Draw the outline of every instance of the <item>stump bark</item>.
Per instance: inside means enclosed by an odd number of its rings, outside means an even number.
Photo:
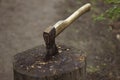
[[[86,76],[86,57],[82,51],[80,50],[75,49],[71,47],[62,46],[58,46],[59,52],[59,54],[53,57],[52,58],[52,59],[48,61],[44,61],[44,59],[43,59],[45,55],[45,50],[44,46],[39,46],[32,49],[25,51],[14,56],[13,66],[14,74],[14,80],[85,80]]]

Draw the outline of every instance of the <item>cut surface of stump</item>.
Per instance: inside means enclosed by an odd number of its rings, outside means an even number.
[[[85,71],[86,67],[85,60],[86,57],[85,56],[81,50],[77,50],[73,48],[64,46],[58,46],[59,55],[54,56],[48,61],[44,61],[45,53],[46,55],[45,47],[43,46],[39,46],[32,49],[25,51],[14,56],[13,68],[14,70],[14,80],[84,80],[85,78],[86,73]]]

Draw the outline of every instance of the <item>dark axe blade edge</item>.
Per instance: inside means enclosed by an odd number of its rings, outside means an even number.
[[[48,59],[52,58],[52,56],[55,56],[58,52],[58,50],[55,42],[56,30],[54,27],[50,26],[49,29],[45,30],[43,34],[44,39],[45,41],[46,47],[46,51],[45,60],[50,60]]]

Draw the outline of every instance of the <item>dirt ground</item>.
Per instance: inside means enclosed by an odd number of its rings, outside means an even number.
[[[79,20],[75,22],[72,26],[74,26],[75,27],[71,27],[66,30],[66,34],[69,34],[73,36],[66,35],[67,41],[70,46],[70,44],[73,46],[77,48],[79,48],[85,51],[87,55],[87,79],[90,80],[120,80],[120,55],[119,53],[120,47],[119,43],[120,45],[120,20],[116,21],[112,23],[107,22],[109,21],[99,21],[95,22],[92,17],[94,14],[98,14],[105,11],[111,5],[107,5],[103,4],[100,0],[98,0],[98,3],[94,3],[93,1],[92,5],[94,6],[91,11],[91,12],[88,13],[79,18]],[[86,0],[83,1],[83,0],[76,2],[73,0],[69,0],[69,2],[66,1],[67,8],[67,12],[63,11],[64,17],[66,12],[67,13],[70,14],[72,11],[73,10],[74,11],[74,9],[79,7],[79,5],[81,5],[90,1]],[[95,6],[99,8],[94,9]],[[68,9],[73,9],[71,10],[70,10]],[[62,9],[64,9],[63,7]],[[112,24],[112,27],[111,25]]]
[[[57,16],[57,9],[55,9],[55,5],[59,4],[62,0],[21,0],[0,0],[0,80],[13,80],[12,69],[12,61],[13,55],[14,55],[19,52],[29,49],[41,44],[44,44],[43,41],[42,33],[46,27],[47,27],[52,24],[56,22]]]
[[[72,12],[81,6],[85,3],[89,1],[86,0],[81,2],[76,2],[73,0],[0,0],[0,80],[13,80],[12,64],[12,60],[13,56],[14,55],[27,49],[32,48],[38,45],[44,44],[42,33],[46,27],[55,23],[59,20],[64,19],[69,16]],[[120,40],[116,38],[116,33],[112,32],[107,22],[94,22],[92,18],[92,14],[96,12],[91,10],[90,12],[82,16],[61,34],[57,37],[56,41],[62,44],[73,46],[73,47],[81,49],[86,53],[88,57],[87,60],[88,65],[87,68],[88,76],[88,80],[119,80],[120,78],[119,60]],[[104,11],[104,9],[105,5],[101,4],[96,5],[99,7],[102,6]],[[95,10],[98,12],[100,11]]]

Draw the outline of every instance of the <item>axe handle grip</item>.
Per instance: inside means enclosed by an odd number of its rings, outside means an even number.
[[[48,34],[50,34],[53,28],[54,29],[55,27],[55,38],[57,36],[66,28],[71,24],[73,23],[71,22],[73,22],[82,15],[90,10],[91,6],[91,5],[92,4],[88,3],[86,4],[81,7],[70,16],[67,18],[68,19],[58,21],[55,25],[51,26],[46,29],[45,30],[44,32]]]
[[[73,22],[82,15],[90,10],[91,6],[91,5],[92,4],[88,3],[84,5],[77,10],[70,16],[64,21],[68,24],[71,24]]]
[[[57,26],[54,26],[56,30],[56,37],[58,35],[66,28],[77,19],[82,15],[90,10],[91,6],[91,5],[92,4],[88,3],[86,4],[81,7],[70,16],[66,19],[62,21],[59,21],[57,24],[56,22]]]

